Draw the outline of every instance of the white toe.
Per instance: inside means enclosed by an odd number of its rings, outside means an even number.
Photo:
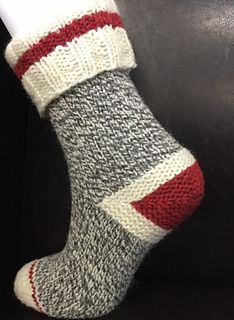
[[[17,273],[14,285],[14,291],[17,297],[21,302],[27,306],[35,309],[38,311],[42,312],[42,309],[37,298],[36,293],[36,289],[33,276],[34,276],[36,263],[35,264],[35,261],[27,264],[22,267]]]

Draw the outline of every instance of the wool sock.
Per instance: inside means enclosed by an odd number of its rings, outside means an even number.
[[[66,0],[67,8],[60,17],[41,27],[36,33],[19,35],[11,41],[6,50],[7,59],[36,105],[40,114],[49,117],[64,151],[69,170],[72,198],[71,220],[69,233],[65,247],[60,253],[36,260],[27,264],[18,272],[15,282],[15,294],[24,304],[48,315],[60,318],[89,318],[101,316],[108,313],[116,307],[124,297],[135,271],[150,248],[158,242],[187,217],[191,215],[202,199],[204,188],[203,176],[198,164],[191,153],[166,132],[156,120],[139,95],[129,76],[129,70],[135,67],[134,55],[116,6],[112,0],[90,0],[80,1]]]

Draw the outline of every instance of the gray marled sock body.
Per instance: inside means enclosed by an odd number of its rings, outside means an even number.
[[[167,184],[196,163],[192,155],[178,144],[159,124],[142,101],[128,75],[123,72],[106,72],[73,88],[52,102],[48,110],[50,119],[62,146],[68,165],[71,183],[72,201],[71,223],[68,239],[64,250],[58,254],[40,259],[28,265],[33,291],[33,302],[36,309],[54,317],[83,318],[97,317],[108,313],[116,307],[123,298],[136,269],[151,246],[162,238],[175,226],[191,213],[201,198],[202,190],[196,186],[202,183],[202,176],[189,171],[183,181],[176,185],[176,190],[169,188]],[[15,287],[18,296],[22,295],[22,277],[18,276]],[[174,196],[178,189],[179,194],[184,193],[182,203]],[[154,193],[150,192],[155,188],[162,191]],[[163,186],[167,187],[165,195],[163,193]],[[146,201],[148,193],[152,199]],[[187,209],[189,201],[192,205]]]

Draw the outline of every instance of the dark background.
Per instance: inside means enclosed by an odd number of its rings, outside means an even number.
[[[130,289],[127,297],[118,309],[105,319],[122,320],[158,319],[163,320],[203,319],[210,320],[230,320],[234,318],[234,122],[234,1],[222,0],[117,0],[137,56],[138,68],[132,72],[132,77],[139,91],[159,121],[184,145],[192,150],[197,157],[204,172],[206,183],[206,195],[202,205],[194,215],[150,252],[141,266]],[[0,86],[1,108],[0,118],[1,174],[0,265],[0,319],[44,320],[48,318],[22,307],[15,300],[12,291],[12,284],[17,269],[24,263],[36,258],[59,251],[63,247],[69,223],[70,202],[69,183],[65,161],[60,147],[48,121],[40,119],[34,107],[0,54]],[[0,24],[0,46],[2,53],[6,44],[10,38],[2,24]]]

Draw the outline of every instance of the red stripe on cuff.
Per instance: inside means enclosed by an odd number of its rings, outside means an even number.
[[[197,162],[196,163],[179,174],[169,181],[164,184],[156,190],[142,199],[131,203],[134,208],[146,218],[155,224],[164,229],[168,230],[172,229],[193,213],[193,212],[200,203],[204,193],[204,181],[202,172]]]
[[[78,38],[90,31],[102,28],[107,25],[111,26],[114,28],[119,27],[123,27],[123,23],[121,17],[116,13],[111,13],[103,11],[94,14],[83,16],[80,20],[75,19],[70,23],[66,25],[57,31],[51,32],[46,36],[42,38],[39,42],[32,45],[29,49],[25,51],[23,55],[19,58],[14,67],[14,70],[17,76],[21,79],[25,73],[31,66],[37,62],[42,58],[53,52],[56,47],[60,45],[65,46],[67,42],[71,42],[74,38]]]

